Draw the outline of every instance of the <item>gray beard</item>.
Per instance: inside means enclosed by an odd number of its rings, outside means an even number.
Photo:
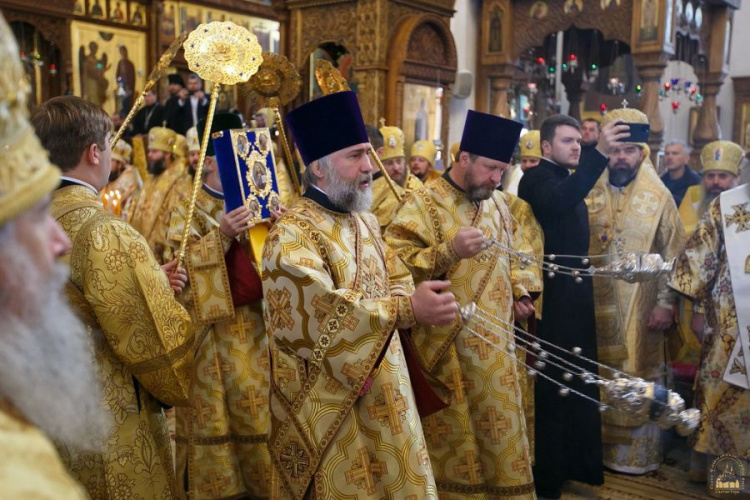
[[[90,340],[85,327],[68,304],[62,289],[69,272],[67,266],[58,263],[51,278],[44,280],[20,244],[11,241],[4,244],[0,250],[2,285],[0,292],[0,398],[8,401],[28,420],[54,441],[85,451],[97,451],[102,449],[104,436],[109,426],[109,420],[101,407],[100,398],[101,388],[97,379]],[[10,311],[11,306],[22,304],[19,312],[17,307]]]
[[[328,185],[326,189],[326,193],[333,204],[343,210],[350,212],[362,212],[369,211],[372,203],[372,191],[371,184],[365,192],[359,189],[359,183],[367,179],[372,183],[372,174],[361,174],[354,182],[349,183],[334,175],[328,175]]]
[[[481,186],[468,186],[466,192],[468,199],[473,202],[478,202],[486,200],[490,198],[495,189],[485,187]]]

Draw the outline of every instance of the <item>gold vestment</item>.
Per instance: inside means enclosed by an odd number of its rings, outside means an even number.
[[[127,165],[116,179],[108,184],[103,191],[104,193],[115,192],[119,192],[121,197],[119,206],[123,207],[123,219],[127,217],[124,208],[127,207],[132,197],[137,196],[138,192],[142,185],[142,180],[137,168],[132,165]]]
[[[53,193],[51,212],[73,243],[72,251],[62,259],[71,266],[71,276],[66,291],[72,306],[91,331],[98,377],[102,384],[102,405],[114,422],[102,453],[81,452],[66,446],[60,446],[61,456],[72,476],[85,486],[92,498],[113,498],[139,495],[143,498],[173,498],[176,492],[167,425],[161,405],[187,405],[192,363],[193,326],[188,313],[176,300],[167,278],[151,253],[144,238],[126,223],[105,212],[96,193],[80,184],[59,189]]]
[[[272,425],[269,446],[273,467],[272,498],[438,499],[429,459],[398,329],[415,323],[409,297],[414,286],[408,273],[395,258],[386,258],[376,219],[371,214],[338,212],[324,208],[307,196],[297,200],[294,206],[273,226],[266,241],[263,259],[263,285],[266,303],[265,320],[272,351],[271,413]]]
[[[692,300],[706,304],[706,320],[711,332],[704,335],[701,351],[701,361],[696,387],[696,406],[701,412],[701,419],[697,430],[691,438],[691,443],[696,451],[706,454],[717,455],[731,454],[745,461],[750,460],[750,435],[747,431],[750,405],[750,391],[725,382],[723,378],[735,343],[740,335],[735,307],[747,307],[747,304],[736,304],[724,240],[724,231],[737,231],[737,225],[725,229],[722,219],[720,200],[718,196],[710,205],[704,217],[699,221],[682,254],[678,257],[669,285]]]
[[[161,262],[165,250],[167,233],[169,228],[170,208],[169,201],[171,192],[182,173],[181,163],[174,163],[158,176],[150,175],[146,178],[140,191],[128,208],[127,220],[140,234],[144,236],[156,258]]]
[[[645,161],[640,166],[635,178],[625,188],[613,188],[609,182],[609,172],[605,171],[586,199],[590,225],[590,255],[603,257],[591,259],[597,267],[608,264],[620,255],[631,252],[659,253],[665,261],[673,260],[684,246],[685,236],[672,195],[663,184],[649,162]],[[593,278],[599,361],[639,377],[665,383],[665,336],[663,331],[652,331],[646,326],[651,312],[656,305],[671,310],[676,304],[676,294],[667,287],[667,277],[663,276],[654,280],[636,283],[604,278]],[[607,467],[623,472],[640,474],[658,468],[661,462],[660,429],[653,423],[638,425],[624,413],[606,412],[602,418],[603,426],[604,462]]]
[[[84,489],[72,479],[64,467],[53,445],[43,433],[24,419],[6,402],[0,401],[0,449],[2,453],[0,460],[0,498],[7,499],[64,500],[85,500],[87,496]]]
[[[374,180],[372,185],[373,199],[371,206],[371,211],[376,217],[383,233],[395,215],[399,205],[399,201],[389,186],[385,178],[381,175]],[[408,172],[404,188],[395,184],[397,192],[403,197],[408,193],[422,186],[422,182],[415,176]]]
[[[194,373],[189,407],[177,408],[176,417],[177,443],[176,463],[178,484],[187,484],[191,500],[249,497],[266,499],[269,495],[270,461],[266,444],[270,419],[268,406],[269,376],[268,340],[264,331],[261,301],[237,307],[233,302],[225,255],[234,241],[222,235],[219,226],[224,210],[224,199],[204,188],[198,192],[185,261],[191,284],[181,296],[196,326]],[[173,253],[178,251],[188,213],[189,198],[176,206],[171,218],[168,245]]]
[[[454,252],[451,241],[460,227],[473,226],[507,248],[532,253],[515,234],[520,227],[510,214],[505,195],[497,190],[490,198],[478,204],[470,201],[464,192],[443,177],[407,195],[385,234],[386,243],[395,250],[410,271],[416,284],[426,280],[447,279],[452,283],[449,289],[461,305],[476,303],[490,323],[477,323],[474,328],[498,347],[493,346],[464,328],[459,320],[445,327],[414,326],[412,338],[424,368],[448,389],[450,406],[423,419],[432,466],[441,498],[534,498],[534,486],[517,360],[503,352],[513,341],[513,301],[531,293],[523,284],[533,284],[537,291],[541,290],[541,275],[529,269],[522,271],[516,260],[509,260],[506,254],[491,247],[468,259],[460,259]]]

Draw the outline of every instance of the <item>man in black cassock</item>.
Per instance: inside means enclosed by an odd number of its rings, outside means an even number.
[[[607,166],[609,150],[613,145],[629,136],[627,125],[609,124],[602,129],[597,146],[588,156],[586,164],[579,164],[581,153],[581,136],[579,122],[570,116],[554,115],[544,122],[540,130],[543,157],[537,168],[527,170],[519,185],[519,196],[530,204],[545,236],[545,254],[588,256],[589,236],[588,214],[584,199]],[[603,483],[603,474],[600,414],[597,405],[574,394],[564,397],[559,394],[559,387],[539,376],[535,388],[536,444],[534,475],[537,493],[540,497],[559,498],[564,480],[574,480],[596,485]],[[578,284],[572,276],[558,274],[553,279],[545,274],[543,315],[538,327],[539,338],[568,350],[580,346],[582,356],[596,361],[597,353],[593,293],[593,287],[589,277]],[[586,385],[577,377],[570,382],[565,382],[559,369],[549,366],[543,369],[545,374],[598,401],[599,389],[595,384]],[[585,269],[581,259],[557,257],[553,263]],[[577,360],[585,369],[596,373],[596,367]]]
[[[132,121],[133,135],[146,135],[151,128],[157,126],[163,126],[166,119],[166,109],[158,102],[155,90],[151,89],[147,94],[145,98],[145,105],[137,112]]]

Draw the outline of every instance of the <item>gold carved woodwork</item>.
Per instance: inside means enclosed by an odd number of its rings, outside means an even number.
[[[750,77],[732,77],[733,83],[735,109],[733,125],[733,141],[741,145],[746,151],[750,146]]]
[[[703,146],[719,138],[721,134],[719,123],[717,100],[717,95],[728,73],[728,59],[730,38],[733,10],[725,5],[704,5],[704,23],[711,34],[707,44],[703,45],[707,58],[707,72],[698,74],[703,96],[703,105],[700,107],[696,126],[691,138],[695,146],[695,153],[699,152]]]
[[[605,40],[619,40],[630,44],[631,36],[632,1],[623,0],[618,7],[606,11],[601,9],[598,1],[585,0],[583,12],[564,13],[565,0],[550,0],[546,2],[548,10],[546,16],[542,19],[535,19],[530,15],[532,7],[536,0],[513,1],[512,27],[513,25],[512,42],[513,49],[512,58],[516,59],[519,55],[534,47],[542,45],[546,36],[559,31],[564,31],[574,25],[580,29],[595,29],[601,32]]]
[[[388,71],[386,94],[386,122],[400,127],[402,118],[401,112],[403,108],[404,83],[411,82],[434,86],[438,84],[443,87],[443,109],[447,111],[447,100],[445,96],[450,95],[450,89],[455,80],[457,65],[457,55],[455,45],[447,22],[442,18],[434,14],[409,15],[402,19],[396,28],[391,38],[387,59]],[[448,135],[449,113],[443,112],[442,131],[442,143],[447,145]]]

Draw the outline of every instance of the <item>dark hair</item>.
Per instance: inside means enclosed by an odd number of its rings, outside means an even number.
[[[469,156],[470,162],[475,162],[479,155],[465,151],[459,149],[456,154],[455,161],[455,163],[458,163],[460,157],[462,152],[466,152]]]
[[[366,132],[368,139],[372,146],[374,150],[384,147],[384,140],[383,136],[377,127],[370,125],[365,125]]]
[[[588,122],[592,122],[596,124],[597,125],[597,129],[599,129],[601,125],[600,121],[595,118],[594,118],[588,117],[590,118],[585,118],[580,122],[583,123]]]
[[[561,126],[569,126],[574,128],[580,132],[580,124],[576,119],[568,115],[557,114],[549,117],[542,123],[540,130],[540,142],[547,141],[550,145],[554,138],[557,128]]]
[[[56,165],[64,172],[70,170],[78,165],[85,150],[95,142],[102,150],[106,148],[106,137],[112,128],[112,120],[102,108],[88,101],[76,96],[61,96],[50,99],[36,108],[31,117],[31,122],[44,148],[50,152],[50,161]]]

